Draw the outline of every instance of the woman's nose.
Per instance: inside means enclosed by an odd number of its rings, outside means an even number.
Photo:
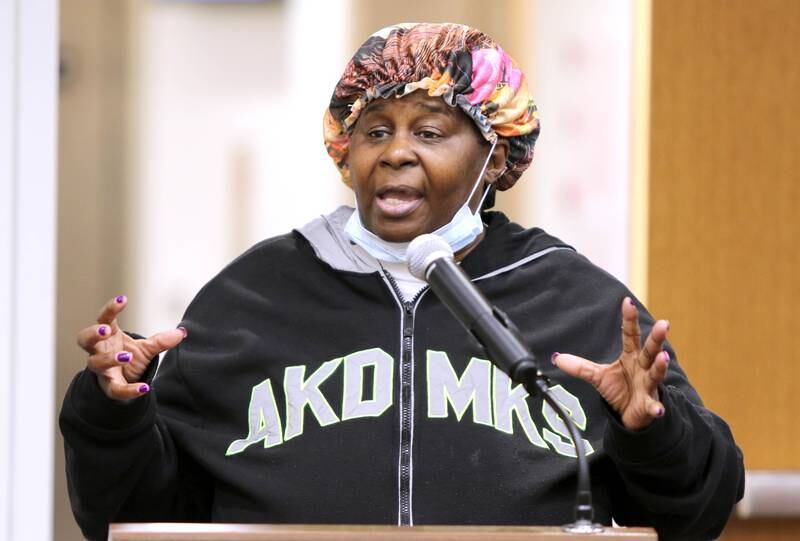
[[[413,148],[413,142],[408,134],[401,133],[395,133],[391,138],[380,158],[381,164],[397,169],[407,166],[418,164],[418,158]]]

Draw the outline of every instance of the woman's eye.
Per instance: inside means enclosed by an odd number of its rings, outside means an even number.
[[[384,128],[374,128],[376,129],[372,129],[367,132],[368,137],[373,138],[380,138],[384,137],[389,134],[388,130]]]
[[[418,133],[419,136],[424,139],[437,139],[441,137],[441,134],[438,132],[433,130],[429,130],[425,129],[426,130],[420,130]]]

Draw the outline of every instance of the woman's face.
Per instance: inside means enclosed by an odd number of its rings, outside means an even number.
[[[421,234],[431,232],[446,224],[468,197],[491,147],[482,138],[471,120],[459,109],[448,106],[440,97],[428,97],[425,92],[417,91],[399,99],[394,98],[374,100],[360,116],[351,137],[348,162],[361,220],[368,230],[385,240],[395,242],[409,241]],[[477,206],[483,191],[479,187],[469,204],[473,210]],[[492,178],[488,171],[486,178]]]

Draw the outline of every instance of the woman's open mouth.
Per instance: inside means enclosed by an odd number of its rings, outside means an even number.
[[[410,214],[420,206],[423,200],[422,193],[415,189],[405,186],[383,187],[376,195],[376,203],[381,212],[387,217],[396,218],[401,218]]]

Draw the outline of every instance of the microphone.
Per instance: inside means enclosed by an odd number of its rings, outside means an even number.
[[[412,275],[427,282],[440,300],[456,318],[483,346],[492,362],[509,375],[512,380],[523,385],[530,395],[539,393],[543,398],[563,420],[568,429],[576,451],[578,466],[575,522],[561,527],[571,533],[595,534],[603,531],[602,525],[593,523],[593,511],[589,470],[583,441],[573,420],[550,392],[547,377],[539,370],[535,357],[523,343],[517,328],[503,312],[491,305],[483,294],[475,287],[466,274],[455,262],[453,250],[445,240],[435,234],[423,234],[413,239],[407,250],[407,261],[409,270]]]
[[[522,383],[528,383],[531,377],[544,379],[533,355],[523,344],[518,331],[503,312],[496,307],[491,306],[485,297],[472,283],[466,274],[455,262],[452,248],[439,236],[432,234],[424,234],[415,238],[410,244],[407,251],[408,268],[412,275],[427,282],[443,303],[485,349],[490,357],[512,380]]]

